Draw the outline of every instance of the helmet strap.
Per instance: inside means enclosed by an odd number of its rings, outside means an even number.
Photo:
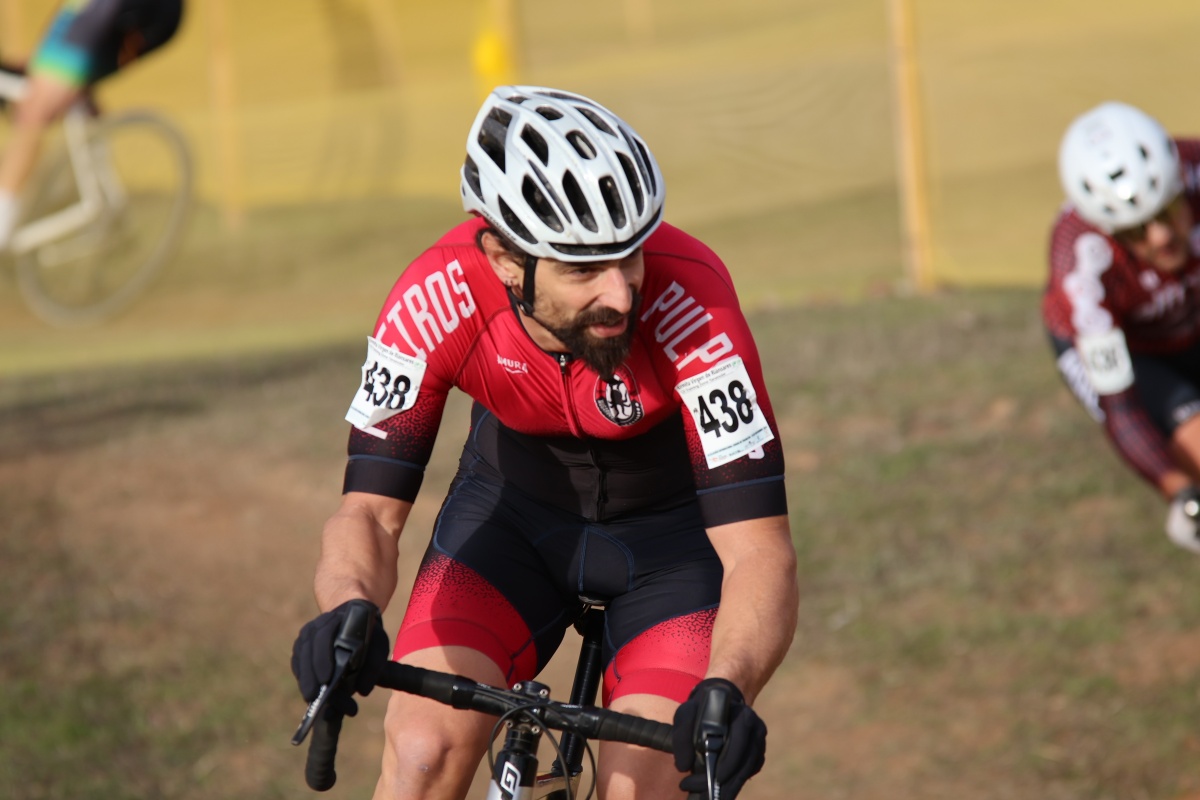
[[[510,285],[508,289],[509,294],[524,315],[532,318],[534,310],[535,270],[538,260],[536,256],[525,254],[524,277],[522,292],[523,297],[518,298]]]

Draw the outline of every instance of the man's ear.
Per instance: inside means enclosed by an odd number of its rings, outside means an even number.
[[[501,282],[508,287],[519,287],[523,278],[524,270],[523,262],[502,246],[496,237],[490,233],[484,233],[480,241],[484,252],[493,270]]]

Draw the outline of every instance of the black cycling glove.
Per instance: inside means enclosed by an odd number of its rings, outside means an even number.
[[[721,788],[720,800],[733,800],[746,781],[761,769],[765,761],[766,725],[750,706],[746,705],[741,691],[730,681],[719,678],[710,678],[700,682],[677,710],[674,718],[673,749],[676,768],[680,771],[690,773],[680,782],[680,788],[687,792],[705,795],[707,791],[707,779],[704,770],[693,772],[697,757],[697,747],[702,713],[708,702],[710,693],[723,690],[729,696],[724,743],[716,762],[715,777]]]
[[[355,651],[342,685],[346,689],[343,697],[353,703],[348,696],[353,690],[365,696],[373,689],[389,657],[389,639],[383,627],[381,613],[378,607],[366,600],[351,600],[330,611],[323,613],[303,626],[294,644],[291,665],[302,695],[310,703],[316,698],[321,688],[333,679],[335,668],[335,648],[340,645]],[[337,641],[350,609],[364,607],[371,617],[362,642],[357,637]]]

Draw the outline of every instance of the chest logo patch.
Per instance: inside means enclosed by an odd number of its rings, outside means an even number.
[[[622,365],[609,381],[598,377],[595,387],[595,402],[602,415],[611,422],[621,427],[633,425],[643,418],[644,410],[635,380],[630,372]]]

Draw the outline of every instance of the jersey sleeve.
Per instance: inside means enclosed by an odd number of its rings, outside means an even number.
[[[1072,215],[1061,216],[1052,235],[1050,254],[1051,275],[1043,301],[1043,319],[1056,356],[1059,370],[1072,392],[1100,423],[1122,460],[1153,485],[1173,464],[1167,441],[1149,417],[1137,396],[1132,360],[1123,329],[1124,310],[1115,303],[1117,262],[1123,256],[1107,237],[1083,225]]]
[[[377,319],[374,334],[368,338],[367,356],[346,419],[352,423],[343,491],[362,491],[412,502],[417,495],[432,452],[450,388],[471,334],[462,320],[474,311],[474,301],[458,262],[435,247],[409,266],[395,283]]]
[[[1081,357],[1071,340],[1051,336],[1051,344],[1055,352],[1058,369],[1067,386],[1094,419],[1102,425],[1107,437],[1123,461],[1148,482],[1156,487],[1164,474],[1174,468],[1167,441],[1145,411],[1133,387],[1103,395],[1098,394],[1088,377]]]
[[[640,320],[653,340],[665,378],[672,385],[682,410],[686,440],[702,513],[708,527],[787,513],[783,449],[764,380],[757,348],[724,266],[710,252],[703,260],[680,265],[673,278],[649,295]]]

